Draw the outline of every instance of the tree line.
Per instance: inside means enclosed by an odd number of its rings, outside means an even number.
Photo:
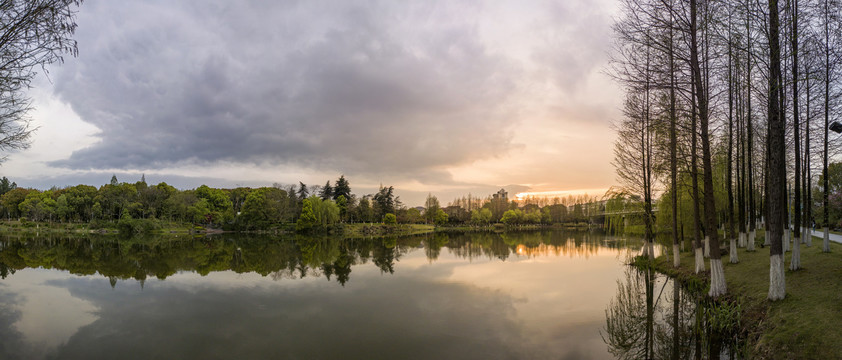
[[[332,184],[328,180],[324,186],[309,186],[300,181],[298,185],[275,184],[270,187],[221,189],[204,186],[188,190],[180,190],[164,182],[154,185],[148,185],[143,175],[137,183],[121,182],[113,175],[109,183],[99,187],[80,185],[43,191],[19,187],[4,177],[0,180],[0,215],[7,220],[23,219],[38,222],[88,223],[98,227],[121,224],[142,232],[144,226],[155,226],[155,221],[201,224],[208,227],[244,231],[263,230],[287,226],[299,231],[324,231],[339,223],[430,224],[456,226],[464,225],[483,226],[498,223],[510,225],[598,222],[602,220],[594,215],[601,211],[595,198],[584,196],[557,198],[541,207],[535,199],[517,202],[504,197],[475,198],[471,195],[457,199],[442,207],[436,196],[429,194],[423,207],[407,207],[396,194],[393,186],[380,186],[377,192],[360,196],[352,193],[349,181],[342,175]]]
[[[622,0],[621,15],[614,24],[615,44],[610,73],[624,88],[623,118],[615,124],[617,135],[614,165],[623,187],[616,196],[633,195],[642,200],[646,238],[652,241],[658,221],[669,220],[665,230],[672,236],[674,266],[680,266],[679,243],[686,231],[693,240],[697,272],[705,271],[704,257],[709,257],[711,284],[709,295],[716,297],[727,292],[721,259],[720,236],[729,242],[730,263],[739,263],[738,248],[754,251],[756,231],[761,220],[765,226],[765,244],[770,246],[770,277],[769,300],[779,300],[785,296],[785,253],[791,245],[790,270],[800,270],[800,244],[811,245],[811,235],[802,233],[815,224],[824,229],[823,251],[829,251],[828,227],[834,225],[830,217],[829,160],[839,152],[839,139],[829,133],[830,120],[839,115],[842,30],[842,3],[832,0],[788,0],[782,5],[776,0],[761,2],[742,0]],[[656,219],[652,204],[659,200],[659,215]]]

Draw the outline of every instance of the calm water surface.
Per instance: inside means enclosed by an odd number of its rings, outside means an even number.
[[[694,301],[672,288],[672,282],[653,274],[645,274],[623,265],[640,249],[640,241],[593,233],[521,232],[504,234],[439,234],[401,239],[353,240],[300,237],[217,236],[191,239],[141,238],[118,240],[111,238],[66,239],[62,238],[7,239],[0,242],[0,359],[144,359],[167,358],[227,359],[595,359],[692,356],[707,337],[694,336],[690,330],[696,322]],[[715,348],[713,358],[725,353]]]

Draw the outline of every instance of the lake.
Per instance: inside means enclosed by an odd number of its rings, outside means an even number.
[[[640,249],[640,240],[588,232],[535,232],[435,234],[397,239],[338,239],[325,237],[221,235],[202,237],[139,237],[119,240],[114,237],[3,239],[0,248],[0,359],[168,359],[172,358],[229,359],[575,359],[728,357],[728,348],[712,340],[698,314],[699,301],[672,286],[674,282],[651,272],[645,273],[625,265]]]

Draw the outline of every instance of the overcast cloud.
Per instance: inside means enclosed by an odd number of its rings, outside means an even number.
[[[567,122],[594,122],[594,132],[606,128],[615,103],[612,89],[600,88],[598,75],[605,61],[612,2],[568,1],[529,2],[443,1],[207,1],[197,2],[89,0],[80,7],[77,36],[80,56],[50,70],[54,97],[67,104],[79,119],[98,128],[94,142],[47,162],[48,167],[74,172],[162,172],[188,176],[177,169],[239,165],[296,169],[295,173],[344,174],[373,183],[384,181],[477,187],[529,182],[509,176],[481,176],[482,180],[454,179],[454,169],[501,159],[526,164],[518,154],[544,162],[559,151],[535,150],[565,146]],[[557,133],[555,144],[531,144],[534,139]],[[211,174],[221,179],[235,179],[235,174]]]
[[[408,7],[394,2],[373,3],[322,2],[200,3],[120,3],[93,2],[85,4],[79,24],[104,23],[79,31],[79,41],[85,55],[65,66],[55,81],[57,91],[82,117],[102,130],[102,141],[54,164],[75,168],[154,168],[180,162],[263,161],[341,168],[356,172],[406,172],[459,164],[505,152],[510,146],[510,131],[516,117],[506,106],[511,94],[517,92],[517,65],[488,51],[478,37],[476,23],[459,15],[482,10],[471,3],[438,4],[424,1]]]

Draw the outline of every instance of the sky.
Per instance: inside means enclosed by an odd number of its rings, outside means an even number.
[[[40,188],[106,184],[114,173],[120,181],[137,182],[144,173],[148,183],[166,182],[184,190],[204,184],[215,187],[268,186],[274,183],[320,185],[344,175],[357,195],[375,192],[380,185],[392,186],[407,206],[421,205],[429,192],[445,203],[468,192],[483,197],[505,186],[509,193],[578,192],[600,195],[616,182],[612,165],[614,134],[610,123],[619,119],[622,91],[605,73],[612,40],[610,27],[617,10],[615,0],[503,1],[240,1],[212,0],[197,2],[87,0],[79,9],[77,23],[78,58],[66,57],[63,64],[50,66],[32,83],[33,125],[38,126],[29,149],[9,154],[0,171],[20,186]]]

